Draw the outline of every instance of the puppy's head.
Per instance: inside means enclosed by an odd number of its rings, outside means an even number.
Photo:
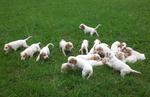
[[[129,47],[124,47],[122,50],[122,51],[125,55],[125,57],[131,56],[132,54],[132,49],[128,48]]]
[[[99,53],[103,52],[104,51],[102,47],[96,47],[98,48],[94,48],[94,52],[98,54]]]
[[[45,60],[49,58],[48,54],[44,53],[41,53],[40,57],[41,55],[41,59],[42,58]]]
[[[90,59],[90,60],[94,60],[98,61],[102,59],[101,58],[99,54],[94,54]]]
[[[73,44],[70,42],[68,42],[65,47],[67,51],[68,50],[73,48]]]
[[[125,42],[121,42],[118,46],[119,49],[121,50],[126,47],[126,43]]]
[[[71,56],[68,58],[68,63],[75,65],[77,64],[77,61],[75,57]]]
[[[6,44],[5,43],[4,48],[3,50],[6,52],[4,53],[9,53],[12,49],[11,45]]]
[[[98,44],[102,42],[98,39],[95,39],[94,44]]]
[[[79,28],[82,30],[86,29],[85,28],[85,24],[80,24]]]
[[[21,60],[24,60],[28,58],[30,56],[26,53],[22,53],[20,54],[21,56]]]
[[[61,72],[63,72],[67,70],[73,69],[74,67],[75,66],[69,63],[63,63],[61,67]]]
[[[115,56],[119,59],[122,60],[123,60],[125,56],[124,53],[120,52],[117,52]]]

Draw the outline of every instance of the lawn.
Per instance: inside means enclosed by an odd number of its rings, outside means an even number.
[[[150,38],[150,0],[0,0],[0,68],[0,97],[150,97]],[[71,55],[78,55],[79,51],[80,45],[83,39],[88,39],[91,47],[92,47],[93,41],[97,38],[96,36],[92,37],[83,33],[78,27],[81,22],[94,27],[98,24],[102,24],[98,31],[100,35],[100,40],[110,45],[117,40],[121,41],[125,41],[129,46],[140,52],[145,53],[147,59],[143,61],[139,61],[133,64],[129,64],[132,68],[142,72],[142,75],[135,74],[131,74],[125,77],[124,79],[120,77],[119,73],[116,72],[106,66],[106,65],[94,68],[94,73],[90,79],[86,80],[82,79],[80,70],[69,71],[69,72],[64,74],[60,72],[61,64],[67,61],[67,57],[62,56],[64,55],[59,50],[59,40],[64,39],[72,41],[74,45],[73,51]],[[42,47],[46,45],[47,43],[52,42],[55,46],[54,48],[50,47],[51,51],[51,55],[49,60],[45,61],[35,62],[36,55],[28,60],[24,61],[20,61],[20,53],[23,49],[13,52],[8,55],[4,55],[3,48],[4,44],[8,42],[29,36],[30,35],[34,36],[28,42],[29,45],[36,42],[41,42]]]

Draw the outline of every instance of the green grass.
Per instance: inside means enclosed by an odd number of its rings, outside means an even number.
[[[150,50],[150,0],[0,0],[0,68],[0,97],[149,97],[150,95]],[[83,80],[81,76],[81,72],[79,70],[75,71],[70,71],[66,74],[62,74],[60,71],[60,67],[62,63],[66,62],[67,58],[60,52],[58,47],[60,39],[64,38],[64,39],[72,41],[74,43],[74,47],[72,55],[77,55],[82,40],[87,38],[90,42],[90,48],[93,42],[96,38],[96,36],[92,37],[83,33],[78,27],[80,23],[84,23],[95,27],[98,23],[102,23],[102,27],[98,29],[100,36],[100,40],[109,44],[117,40],[127,42],[128,46],[132,47],[138,51],[145,53],[147,59],[144,61],[139,61],[134,64],[129,64],[132,68],[142,72],[142,75],[134,74],[129,75],[122,79],[119,74],[106,66],[94,68],[94,73],[90,80]],[[40,41],[43,46],[50,42],[52,42],[55,46],[55,48],[51,48],[51,56],[49,60],[45,62],[43,61],[36,63],[35,61],[36,57],[30,59],[26,61],[20,61],[20,54],[21,50],[16,51],[18,52],[13,52],[8,56],[4,54],[3,49],[3,45],[8,42],[29,36],[30,34],[34,37],[27,42],[30,44]]]

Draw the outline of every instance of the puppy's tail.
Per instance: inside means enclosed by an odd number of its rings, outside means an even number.
[[[99,36],[99,35],[97,31],[95,32],[97,36],[98,38]]]
[[[141,74],[141,72],[131,69],[131,72]]]
[[[94,28],[95,30],[100,27],[98,26],[101,26],[101,24],[99,24]]]
[[[39,54],[36,60],[37,61],[39,61],[40,57],[40,54]]]
[[[33,36],[30,36],[25,39],[24,40],[26,41],[32,37]]]
[[[51,43],[49,43],[46,45],[47,47],[51,45],[53,47],[55,46]]]

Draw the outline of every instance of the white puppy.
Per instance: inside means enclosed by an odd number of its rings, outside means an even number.
[[[111,51],[115,52],[114,53],[118,52],[118,47],[120,44],[120,42],[119,41],[115,41],[111,46]]]
[[[83,33],[90,33],[90,34],[92,37],[94,33],[95,34],[99,37],[99,35],[97,31],[95,30],[102,24],[99,24],[94,28],[88,26],[84,24],[80,24],[79,28],[85,32]]]
[[[73,47],[73,44],[70,42],[66,42],[63,38],[60,42],[59,46],[65,56],[66,56],[65,50],[66,51],[71,51]]]
[[[144,54],[142,54],[136,51],[129,47],[124,47],[122,50],[122,51],[125,55],[126,59],[125,58],[125,62],[133,63],[137,61],[138,60],[145,60],[146,59]]]
[[[33,54],[37,52],[41,52],[39,51],[41,50],[39,44],[40,46],[40,42],[38,43],[33,44],[20,53],[21,59],[22,60],[24,60],[29,57],[33,57]]]
[[[68,70],[74,69],[76,67],[72,64],[68,63],[63,63],[61,67],[61,72],[64,72]]]
[[[55,46],[51,43],[48,44],[44,47],[42,48],[36,60],[37,61],[39,61],[40,57],[41,58],[45,60],[49,58],[50,52],[49,48],[48,48],[50,45],[54,47]]]
[[[71,56],[68,58],[68,63],[72,64],[81,69],[82,69],[82,77],[84,78],[88,75],[87,79],[91,78],[90,77],[93,73],[93,66],[97,66],[105,64],[102,62],[104,61],[98,61],[100,62],[95,61],[91,60],[93,61],[88,61],[83,59]]]
[[[141,73],[141,72],[134,70],[128,66],[128,65],[117,58],[115,57],[113,53],[107,53],[106,58],[107,56],[107,62],[106,63],[107,65],[115,70],[120,71],[120,75],[123,77],[127,74],[131,73],[132,72],[137,73]]]
[[[106,53],[110,52],[108,53],[112,52],[108,46],[108,45],[104,43],[105,44],[99,44],[94,47],[94,52],[98,54],[103,58],[105,57]]]
[[[94,49],[96,45],[101,43],[102,42],[98,39],[95,39],[93,46],[90,50],[88,54],[94,54]]]
[[[28,46],[26,42],[26,41],[32,37],[33,36],[29,36],[28,38],[14,41],[12,42],[10,42],[4,45],[4,50],[7,54],[8,53],[12,50],[15,50],[15,52],[18,48],[23,47],[27,48]]]
[[[88,53],[88,47],[89,43],[88,45],[88,40],[83,40],[82,45],[81,43],[81,47],[79,51],[80,51],[82,55],[85,49],[86,53],[87,55]]]
[[[90,54],[86,55],[79,55],[75,57],[83,59],[87,60],[91,60],[100,61],[102,58],[97,54]]]

